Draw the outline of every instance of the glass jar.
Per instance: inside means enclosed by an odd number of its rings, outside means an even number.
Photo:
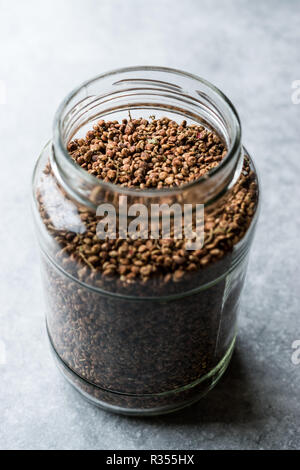
[[[59,368],[68,381],[90,401],[108,410],[127,414],[152,415],[170,412],[192,404],[214,387],[228,365],[235,343],[238,306],[246,271],[249,250],[257,221],[259,190],[256,172],[250,157],[242,146],[239,118],[230,101],[213,85],[193,75],[162,67],[135,67],[113,71],[86,82],[69,94],[59,108],[54,120],[53,138],[43,150],[34,170],[33,185],[34,214],[42,261],[42,272],[46,302],[47,329],[53,354]],[[194,182],[170,189],[141,190],[123,187],[97,179],[73,161],[66,148],[71,139],[83,137],[100,119],[120,121],[129,117],[167,116],[175,121],[184,118],[190,124],[202,125],[215,131],[227,147],[227,155],[214,169]],[[182,253],[188,268],[173,269],[172,249],[177,242],[171,239],[157,241],[157,249],[147,254],[152,275],[145,281],[116,274],[114,261],[109,261],[105,268],[96,269],[87,255],[108,256],[110,246],[107,240],[97,241],[97,207],[103,203],[113,204],[119,217],[120,202],[126,200],[128,206],[137,203],[149,207],[153,204],[202,204],[204,208],[204,245],[199,249]],[[129,240],[124,253],[120,240],[118,262],[126,264],[132,258],[133,242]],[[165,252],[172,261],[156,274],[158,259],[166,264]]]

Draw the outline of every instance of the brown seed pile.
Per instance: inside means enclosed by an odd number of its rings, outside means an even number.
[[[238,298],[241,285],[234,283],[234,289],[229,288],[225,278],[213,285],[206,291],[178,299],[163,302],[140,298],[136,300],[129,300],[115,296],[107,296],[82,286],[57,270],[49,260],[44,259],[44,267],[48,310],[47,319],[48,327],[54,347],[59,355],[71,369],[89,382],[102,388],[103,400],[105,396],[103,389],[135,394],[154,393],[169,391],[190,383],[207,373],[220,361],[227,350],[233,338]],[[116,395],[107,397],[107,402],[137,408],[139,401],[143,408],[147,402],[150,407],[183,400],[183,395],[162,397],[124,397]],[[189,397],[194,397],[198,390],[191,388]],[[90,387],[92,393],[97,393],[96,387]],[[227,285],[226,301],[223,295]]]
[[[45,225],[60,247],[56,257],[66,270],[74,269],[74,275],[80,279],[100,287],[113,288],[113,283],[117,283],[117,288],[129,289],[131,284],[133,290],[136,283],[142,283],[147,290],[147,282],[151,277],[158,289],[170,289],[170,283],[177,283],[185,280],[192,285],[197,283],[194,273],[200,271],[222,259],[245,234],[250,224],[256,209],[257,197],[257,185],[255,175],[251,170],[246,158],[241,176],[231,192],[214,207],[205,209],[205,240],[204,245],[201,249],[192,251],[185,250],[185,239],[166,239],[152,240],[112,239],[100,240],[95,232],[99,218],[85,208],[79,209],[79,214],[86,230],[82,233],[56,229],[46,210],[42,194],[38,194],[40,213]]]
[[[201,250],[185,250],[185,240],[99,239],[96,233],[98,219],[93,212],[77,205],[63,193],[73,211],[80,217],[84,230],[72,230],[70,226],[62,229],[63,224],[56,224],[50,213],[63,212],[62,193],[49,166],[45,171],[45,179],[53,180],[55,188],[52,202],[47,184],[41,187],[37,196],[42,220],[55,243],[52,255],[54,261],[44,258],[44,278],[48,309],[47,318],[48,328],[53,346],[67,375],[85,393],[108,404],[129,408],[152,409],[170,405],[177,406],[193,400],[209,388],[212,378],[191,388],[187,387],[179,393],[154,396],[150,394],[170,391],[187,385],[201,378],[215,367],[223,357],[234,339],[238,302],[244,279],[242,274],[225,276],[232,264],[233,248],[245,235],[256,211],[257,199],[257,179],[246,156],[242,172],[232,190],[214,204],[205,208],[205,243]],[[187,126],[185,122],[180,125],[164,118],[150,122],[140,119],[120,123],[100,121],[85,138],[70,142],[68,149],[75,161],[95,177],[128,187],[157,188],[177,186],[199,178],[220,162],[227,152],[217,135],[200,126]],[[146,298],[156,296],[184,293],[217,279],[205,290],[180,298],[164,300]],[[129,295],[134,298],[123,298],[86,287],[77,281],[115,293]]]
[[[68,150],[72,157],[79,165],[97,178],[126,187],[151,188],[176,187],[199,178],[218,165],[226,153],[226,148],[216,133],[210,131],[199,125],[187,125],[186,120],[180,124],[165,117],[164,118],[150,121],[141,118],[132,120],[124,119],[121,124],[117,121],[107,121],[101,120],[86,135],[85,139],[75,139],[68,144]]]
[[[174,282],[180,282],[194,272],[218,261],[245,235],[255,211],[257,195],[257,186],[254,174],[245,158],[243,171],[232,191],[216,205],[205,210],[205,242],[202,249],[194,251],[185,250],[185,240],[171,238],[155,240],[149,239],[110,239],[102,240],[97,237],[96,229],[99,218],[85,208],[78,208],[81,220],[85,226],[84,234],[55,228],[43,202],[43,194],[38,194],[41,217],[44,223],[62,249],[56,256],[62,259],[63,266],[68,269],[75,263],[76,277],[100,287],[112,287],[112,281],[126,287],[137,282],[145,283],[151,278],[155,278],[158,287]],[[179,124],[167,118],[149,121],[143,119],[117,121],[99,121],[92,131],[88,132],[85,139],[72,140],[67,147],[73,159],[88,172],[101,179],[129,187],[162,187],[179,185],[198,178],[217,165],[226,153],[226,149],[216,134],[198,125],[187,126],[186,121]]]

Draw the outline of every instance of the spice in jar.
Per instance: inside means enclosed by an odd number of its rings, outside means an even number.
[[[97,236],[97,215],[87,207],[76,206],[83,229],[75,231],[57,228],[50,215],[60,202],[55,199],[49,202],[41,189],[37,193],[40,215],[45,227],[56,243],[55,266],[46,260],[44,276],[48,301],[48,328],[53,347],[63,364],[66,375],[75,373],[78,388],[96,399],[112,406],[131,409],[164,407],[170,404],[170,396],[166,393],[182,389],[180,394],[173,393],[171,401],[176,405],[189,400],[196,390],[201,394],[201,378],[206,376],[219,364],[234,338],[235,319],[242,278],[226,293],[233,249],[244,237],[255,214],[258,194],[256,176],[251,168],[249,160],[245,157],[241,174],[232,188],[224,197],[221,204],[213,204],[205,209],[204,242],[202,249],[190,251],[185,249],[185,239],[110,239],[100,240]],[[198,124],[177,123],[165,117],[160,119],[125,119],[121,122],[101,120],[82,138],[72,140],[66,145],[71,158],[86,171],[98,179],[124,188],[161,190],[180,187],[207,176],[227,156],[226,146],[216,132]],[[45,178],[53,178],[51,166],[47,165],[44,171]],[[65,200],[69,198],[60,187],[60,193]],[[189,296],[177,296],[181,292],[190,292]]]

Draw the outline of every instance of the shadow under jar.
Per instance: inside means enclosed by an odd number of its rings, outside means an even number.
[[[55,117],[53,140],[44,148],[35,168],[33,180],[34,215],[42,259],[42,272],[46,302],[47,328],[54,357],[59,368],[71,384],[93,403],[113,412],[137,415],[154,415],[174,411],[195,402],[215,385],[228,365],[235,344],[238,305],[246,271],[248,255],[257,220],[259,191],[256,172],[250,157],[242,146],[239,118],[230,101],[214,86],[197,77],[177,70],[155,67],[135,67],[104,74],[83,84],[64,99]],[[215,169],[193,182],[169,189],[131,189],[97,179],[79,166],[68,154],[67,145],[73,139],[83,137],[100,119],[120,121],[128,116],[132,118],[167,117],[177,122],[184,119],[190,124],[197,124],[214,131],[226,146],[227,154]],[[157,254],[168,253],[171,257],[176,240],[158,240],[156,250],[147,255],[153,273],[146,280],[139,277],[129,279],[116,271],[105,275],[103,266],[98,268],[88,261],[89,246],[94,242],[99,245],[96,257],[109,250],[109,240],[97,240],[97,207],[105,202],[113,205],[119,218],[119,204],[126,199],[128,206],[138,203],[150,208],[152,204],[204,204],[204,246],[197,250],[186,250],[179,266],[174,262],[166,266],[157,263]],[[124,257],[132,258],[132,240],[128,239]],[[123,240],[119,240],[121,257]]]

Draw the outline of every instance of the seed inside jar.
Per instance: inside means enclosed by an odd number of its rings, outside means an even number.
[[[196,180],[218,165],[226,154],[226,147],[216,133],[196,124],[188,125],[185,120],[179,124],[165,117],[161,119],[154,119],[150,121],[141,118],[128,121],[124,119],[121,124],[117,121],[107,121],[101,120],[87,133],[85,138],[72,140],[68,145],[68,150],[73,159],[83,168],[97,178],[120,185],[124,187],[153,188],[175,187]]]
[[[49,204],[47,189],[39,191],[37,195],[41,218],[56,245],[52,254],[55,264],[45,259],[45,282],[49,308],[47,319],[50,336],[55,350],[66,366],[65,371],[81,390],[97,400],[126,408],[152,408],[189,401],[202,392],[201,380],[194,389],[186,386],[209,374],[223,358],[234,338],[238,301],[244,276],[232,277],[230,272],[233,249],[246,233],[255,214],[257,202],[257,179],[246,156],[238,182],[218,202],[205,208],[203,248],[195,250],[185,250],[185,239],[156,239],[98,239],[96,229],[98,219],[94,211],[72,202],[74,211],[80,218],[84,229],[79,231],[55,225],[48,210]],[[83,138],[70,141],[67,148],[74,161],[94,177],[126,188],[145,189],[175,188],[194,181],[206,175],[222,161],[227,151],[225,144],[215,132],[197,124],[177,123],[165,117],[160,119],[125,119],[121,122],[100,120]],[[154,396],[156,393],[173,391],[179,387],[185,387],[179,394]],[[46,178],[55,178],[49,164],[44,172]],[[60,198],[53,197],[52,205],[55,209],[62,206]],[[58,186],[58,193],[71,202],[71,198]],[[190,294],[191,289],[208,286],[196,293]],[[181,298],[169,298],[178,293],[183,294]],[[168,296],[168,301],[160,300],[160,296]],[[56,270],[55,263],[62,269]]]
[[[128,292],[131,285],[142,282],[144,294],[148,288],[145,282],[151,278],[158,289],[172,288],[172,283],[188,282],[192,288],[195,279],[194,272],[210,266],[224,257],[245,234],[255,212],[257,189],[254,175],[245,158],[243,170],[238,181],[230,193],[223,199],[222,204],[205,209],[204,245],[201,249],[190,251],[186,250],[186,240],[176,238],[152,240],[148,233],[144,239],[133,240],[120,238],[101,240],[97,237],[96,229],[98,218],[94,213],[84,208],[80,208],[80,217],[86,229],[82,234],[69,231],[55,230],[43,202],[42,194],[39,195],[41,215],[49,231],[54,234],[61,249],[58,254],[66,268],[74,267],[74,262],[80,265],[75,274],[79,279],[95,283],[99,287],[112,287],[113,282]],[[206,174],[220,162],[226,154],[226,148],[216,133],[196,124],[188,125],[185,120],[180,124],[165,117],[157,120],[136,119],[122,122],[101,120],[87,133],[85,138],[70,141],[67,147],[72,158],[85,170],[99,179],[130,188],[164,188],[175,187],[193,181]]]

